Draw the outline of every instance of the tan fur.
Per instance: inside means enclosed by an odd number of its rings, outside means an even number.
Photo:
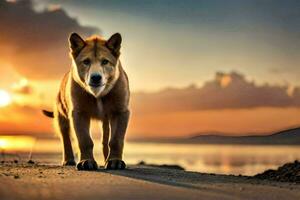
[[[80,152],[80,160],[77,165],[77,169],[90,170],[98,169],[93,154],[93,142],[90,135],[90,123],[91,119],[101,120],[103,123],[103,152],[106,163],[106,168],[111,169],[122,169],[126,166],[122,159],[122,155],[125,135],[129,117],[129,111],[128,106],[130,93],[127,76],[119,60],[121,37],[119,34],[115,34],[107,41],[99,37],[92,37],[84,40],[77,34],[70,35],[70,43],[71,55],[73,63],[71,70],[63,77],[55,106],[54,117],[61,135],[64,148],[64,159],[63,161],[65,165],[71,165],[75,163],[71,143],[70,134],[72,130],[76,135]],[[104,86],[94,88],[88,85],[88,80],[93,72],[100,73],[103,77]],[[90,66],[85,65],[83,61],[88,58],[91,62]],[[109,60],[109,64],[103,65],[101,63],[103,59]]]

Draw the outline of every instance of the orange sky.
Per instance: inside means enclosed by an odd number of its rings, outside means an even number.
[[[196,93],[205,90],[205,86],[201,88],[187,88],[166,90],[156,93],[143,93],[141,94],[133,93],[132,97],[131,106],[132,113],[128,131],[128,137],[135,138],[172,137],[187,137],[196,134],[218,134],[237,135],[260,134],[268,134],[278,130],[298,126],[300,123],[300,108],[294,107],[268,107],[264,106],[244,108],[231,108],[207,109],[207,106],[215,106],[214,101],[209,104],[200,104],[199,106],[207,105],[198,109],[196,104],[191,107],[191,102],[186,100],[180,101],[181,93],[189,97],[188,91],[197,98]],[[0,108],[0,132],[3,134],[22,134],[36,135],[40,137],[52,137],[53,131],[52,120],[43,116],[40,110],[43,108],[51,109],[51,105],[55,98],[58,81],[56,84],[32,82],[22,80],[12,85],[9,90],[12,101],[9,105]],[[175,99],[173,103],[165,97],[172,95],[178,96],[179,100]],[[217,99],[216,105],[227,105],[223,103],[225,96],[221,99]],[[226,81],[226,86],[220,85],[221,90],[225,90],[230,86]],[[42,88],[50,88],[46,93]],[[206,93],[207,98],[212,98]],[[165,102],[169,103],[167,108]],[[23,88],[32,88],[26,90]],[[209,85],[209,82],[205,85]]]
[[[300,120],[298,116],[300,115],[300,108],[257,108],[253,109],[235,109],[215,110],[195,111],[173,112],[168,112],[144,114],[135,113],[133,111],[129,126],[128,137],[134,138],[173,137],[186,137],[197,134],[220,134],[237,135],[260,134],[267,134],[286,128],[295,127],[300,124]],[[43,116],[38,110],[27,108],[0,108],[0,113],[6,117],[0,117],[0,130],[2,134],[18,134],[22,135],[27,134],[32,135],[36,135],[40,137],[52,137],[53,129],[52,120]]]
[[[228,109],[224,110],[206,111],[177,112],[173,113],[165,113],[145,115],[133,115],[130,126],[131,136],[136,137],[142,136],[138,133],[145,133],[144,135],[148,137],[165,137],[176,136],[178,137],[205,134],[209,134],[240,135],[263,134],[269,134],[277,130],[298,126],[300,123],[300,108],[288,108],[284,109],[280,108],[258,108],[254,109],[244,109],[232,110]]]

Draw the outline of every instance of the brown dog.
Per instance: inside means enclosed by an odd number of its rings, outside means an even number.
[[[64,147],[63,160],[63,165],[75,165],[75,161],[70,138],[71,133],[75,133],[77,139],[80,152],[80,160],[77,165],[77,169],[82,170],[96,170],[98,167],[93,155],[93,142],[90,135],[90,123],[91,119],[101,120],[103,124],[103,151],[106,169],[124,169],[125,165],[122,156],[125,135],[129,118],[129,111],[128,107],[130,94],[129,89],[128,78],[119,61],[121,42],[122,39],[119,33],[112,35],[107,41],[99,37],[93,37],[83,40],[77,33],[72,33],[69,39],[72,60],[73,62],[71,69],[63,78],[57,98],[56,104],[53,112],[43,111],[48,117],[53,117],[58,127]]]

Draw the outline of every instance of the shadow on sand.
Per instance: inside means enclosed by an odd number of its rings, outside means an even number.
[[[203,184],[229,183],[240,183],[242,178],[246,182],[250,182],[255,181],[251,177],[241,176],[225,175],[207,174],[196,172],[190,172],[183,170],[164,168],[158,167],[154,167],[143,165],[142,166],[138,165],[130,165],[127,169],[123,170],[109,170],[109,171],[101,169],[99,172],[110,173],[110,174],[122,176],[137,179],[144,180],[156,183],[174,186],[189,188],[200,189]]]

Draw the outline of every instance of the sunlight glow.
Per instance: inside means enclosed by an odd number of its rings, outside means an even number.
[[[224,75],[220,80],[220,84],[222,88],[226,88],[232,81],[232,78],[230,76],[226,75]]]
[[[17,90],[24,87],[28,86],[28,80],[25,78],[20,79],[18,82],[17,82],[12,85],[12,88],[16,90]]]
[[[35,138],[27,136],[0,136],[0,149],[8,150],[21,151],[26,151],[30,150],[34,146],[35,140]]]
[[[4,149],[7,145],[7,141],[3,139],[0,139],[0,149]]]
[[[0,107],[4,107],[10,104],[11,102],[11,98],[10,94],[6,91],[4,90],[0,90]]]
[[[22,78],[20,81],[20,85],[23,86],[24,86],[28,85],[28,80],[26,78]]]

